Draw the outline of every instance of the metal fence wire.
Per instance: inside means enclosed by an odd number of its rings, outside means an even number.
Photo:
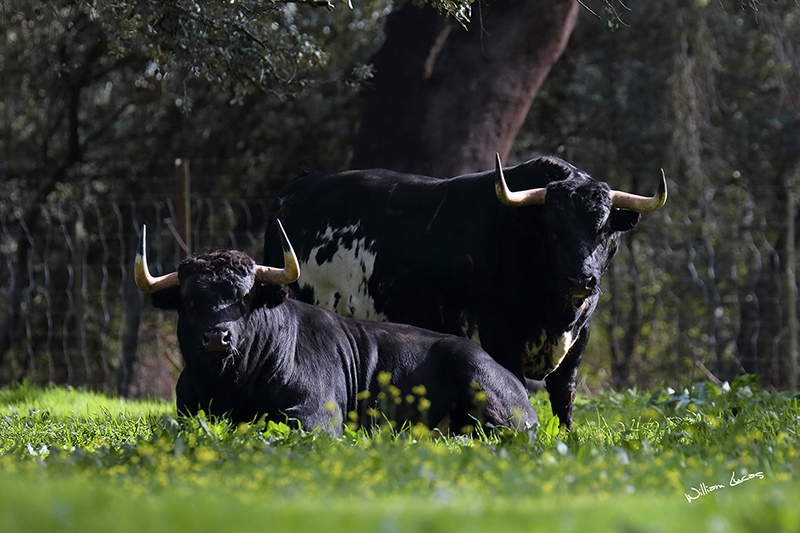
[[[143,307],[143,297],[133,283],[133,261],[142,223],[148,226],[148,258],[151,271],[155,274],[176,269],[181,251],[176,239],[175,206],[171,200],[91,200],[41,204],[20,211],[35,211],[35,225],[28,226],[24,217],[7,212],[0,219],[0,248],[3,258],[0,268],[0,304],[4,310],[0,332],[2,383],[27,379],[33,382],[88,386],[109,391],[121,388],[123,393],[169,395],[169,379],[169,366],[181,364],[174,345],[166,345],[174,336],[174,316]],[[238,248],[257,258],[262,255],[265,220],[268,203],[262,199],[233,201],[208,198],[191,198],[193,232],[192,248]],[[137,351],[143,354],[156,351],[169,357],[154,361],[156,370],[138,364],[138,379],[134,379],[134,365]],[[140,330],[142,334],[141,344],[136,342]],[[148,360],[139,356],[140,364]]]
[[[175,206],[171,200],[112,200],[88,197],[0,209],[0,385],[23,380],[82,386],[125,394],[170,396],[182,360],[176,346],[174,315],[148,306],[132,280],[133,260],[142,223],[148,226],[148,258],[151,271],[156,275],[175,269],[182,255],[176,239]],[[623,236],[618,254],[603,279],[603,293],[593,321],[592,337],[581,370],[584,381],[626,386],[634,384],[679,383],[691,379],[729,379],[745,372],[758,372],[766,384],[787,388],[792,350],[796,351],[796,328],[790,328],[797,302],[790,297],[796,281],[767,236],[776,231],[752,216],[729,221],[691,215],[690,206],[673,205],[662,214],[647,215],[637,230]],[[260,260],[269,199],[231,200],[191,197],[192,249],[237,248]]]

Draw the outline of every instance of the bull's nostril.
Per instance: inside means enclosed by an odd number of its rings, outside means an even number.
[[[227,330],[222,331],[205,331],[202,337],[202,344],[206,350],[211,351],[225,350],[231,344],[232,338],[231,332]]]
[[[595,293],[598,287],[599,283],[598,279],[595,277],[585,277],[581,276],[576,278],[572,277],[568,277],[567,280],[569,284],[569,288],[567,290],[568,295],[573,297],[585,299]]]
[[[570,277],[567,278],[570,285],[575,288],[583,288],[587,287],[588,283],[590,282],[590,278],[580,277]]]

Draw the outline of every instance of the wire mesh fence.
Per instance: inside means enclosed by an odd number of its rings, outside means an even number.
[[[0,219],[0,247],[4,259],[0,268],[0,302],[3,306],[2,329],[2,381],[6,383],[23,379],[72,385],[83,385],[106,390],[134,387],[133,392],[168,394],[167,389],[146,376],[134,380],[133,367],[137,351],[166,353],[177,366],[180,359],[165,341],[174,331],[174,316],[143,307],[143,298],[133,283],[133,261],[142,224],[147,224],[149,267],[156,274],[175,268],[182,254],[175,225],[175,204],[170,200],[145,200],[127,201],[91,200],[59,202],[24,207],[29,216],[7,214]],[[231,200],[192,197],[192,248],[238,248],[258,258],[261,254],[267,204],[264,200]],[[137,350],[137,334],[142,330],[142,346]],[[156,365],[164,370],[163,361]]]
[[[0,212],[0,384],[27,379],[39,383],[51,382],[133,394],[170,395],[182,360],[176,346],[174,313],[161,312],[147,305],[133,282],[133,260],[141,224],[148,224],[148,262],[154,275],[174,270],[181,258],[175,204],[169,199],[110,200],[101,196],[88,196],[13,207]],[[617,255],[603,280],[603,293],[593,321],[593,332],[582,371],[591,380],[622,386],[703,379],[729,379],[741,373],[760,373],[765,383],[779,388],[792,386],[789,379],[796,361],[796,296],[793,254],[786,255],[771,235],[780,230],[755,218],[741,217],[723,223],[691,216],[691,207],[672,200],[671,210],[646,216],[637,231],[624,235]],[[260,260],[269,199],[230,200],[191,196],[191,248],[237,248]]]

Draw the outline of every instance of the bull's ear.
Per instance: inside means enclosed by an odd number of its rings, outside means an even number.
[[[157,308],[168,310],[179,310],[181,302],[180,293],[180,287],[174,287],[161,290],[155,292],[151,295],[153,306]]]
[[[641,217],[641,214],[637,212],[623,209],[616,209],[612,209],[610,220],[610,225],[612,230],[618,232],[633,230],[637,225]]]
[[[280,304],[286,299],[287,295],[286,291],[282,287],[275,285],[264,285],[257,281],[251,292],[252,299],[251,302],[251,309],[257,309],[261,307],[266,307],[271,308]]]

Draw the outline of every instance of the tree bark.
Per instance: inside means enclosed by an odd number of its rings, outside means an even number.
[[[624,389],[631,386],[631,370],[643,322],[643,314],[638,270],[633,252],[633,244],[634,234],[628,233],[625,238],[626,244],[626,261],[628,265],[628,271],[627,280],[622,280],[616,263],[610,268],[608,275],[611,288],[610,313],[611,322],[608,332],[610,342],[611,370],[611,381],[615,388]],[[626,300],[626,306],[622,304],[621,297]]]
[[[505,158],[537,92],[552,66],[562,53],[574,26],[578,10],[576,0],[495,0],[488,4],[475,4],[470,22],[464,27],[439,15],[431,7],[417,8],[407,2],[387,18],[385,43],[372,59],[375,70],[374,83],[363,92],[364,110],[354,141],[351,168],[379,167],[443,177],[493,168],[495,151]]]

